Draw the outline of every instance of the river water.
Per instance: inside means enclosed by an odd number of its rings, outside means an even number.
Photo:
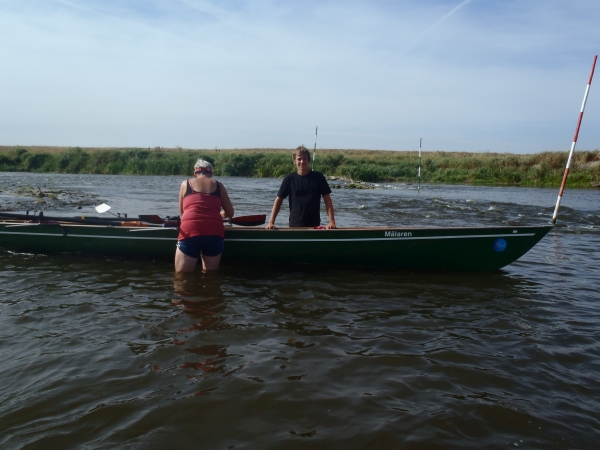
[[[257,265],[224,267],[216,274],[197,273],[176,279],[171,263],[78,256],[0,253],[0,448],[254,449],[346,448],[595,448],[600,438],[600,191],[567,189],[556,228],[524,257],[498,272],[422,272],[312,266],[278,267]],[[371,190],[333,189],[338,226],[393,225],[533,225],[549,223],[556,199],[557,189],[457,186],[383,185]],[[176,215],[179,177],[152,177],[2,173],[0,177],[0,210],[42,210],[58,214],[93,213],[93,206],[106,201],[116,213]],[[238,215],[269,213],[280,179],[223,178]],[[285,208],[277,221],[282,227],[286,221]]]

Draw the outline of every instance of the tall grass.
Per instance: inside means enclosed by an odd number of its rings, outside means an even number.
[[[160,149],[85,150],[79,147],[70,148],[60,152],[32,151],[22,146],[0,151],[0,171],[149,175],[191,175],[196,159],[200,157],[212,162],[217,176],[270,177],[281,177],[294,170],[290,150],[206,150],[196,151],[179,149],[175,151]],[[463,183],[555,187],[560,185],[568,152],[547,152],[528,155],[485,153],[424,152],[422,160],[422,183]],[[315,169],[328,175],[345,177],[353,180],[375,182],[388,181],[417,182],[418,159],[416,152],[400,152],[345,150],[322,150],[316,153]],[[600,183],[600,150],[576,152],[569,177],[569,186],[588,187]]]

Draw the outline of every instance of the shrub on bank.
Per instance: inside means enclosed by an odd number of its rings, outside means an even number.
[[[34,153],[23,147],[17,147],[0,153],[0,171],[151,175],[191,175],[195,161],[199,156],[212,163],[217,176],[272,177],[282,177],[294,170],[291,151],[230,150],[226,151],[170,151],[133,148],[124,150],[110,150],[86,151],[77,146],[60,153]],[[428,152],[423,155],[421,171],[423,183],[457,183],[502,184],[528,186],[559,186],[562,178],[568,152],[547,152],[529,155],[474,153]],[[357,181],[375,182],[384,181],[417,182],[418,158],[416,152],[395,152],[323,150],[318,152],[314,165],[315,169],[328,175],[341,176]],[[569,178],[569,186],[587,187],[600,183],[600,151],[576,151]]]

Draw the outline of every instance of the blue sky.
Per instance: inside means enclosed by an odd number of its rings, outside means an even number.
[[[313,144],[315,125],[319,126],[318,147],[396,150],[415,150],[422,137],[424,150],[513,152],[522,153],[569,149],[593,58],[600,50],[600,2],[596,0],[467,0],[327,1],[75,0],[0,0],[0,145],[117,146],[206,148],[291,147]],[[600,149],[600,78],[592,84],[577,149]]]

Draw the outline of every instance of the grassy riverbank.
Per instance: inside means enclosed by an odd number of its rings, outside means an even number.
[[[143,149],[137,148],[117,149],[5,146],[0,148],[0,171],[111,174],[164,175],[186,175],[190,173],[197,158],[202,157],[214,164],[216,176],[281,177],[292,171],[291,149],[253,149],[207,150],[167,149],[163,148]],[[560,186],[568,151],[532,154],[442,152],[422,152],[422,183],[460,183],[552,187]],[[417,183],[418,156],[416,151],[379,151],[318,149],[315,169],[328,175],[345,177],[353,180],[374,182],[389,181]],[[600,150],[576,152],[569,176],[569,187],[591,187],[600,184]]]

